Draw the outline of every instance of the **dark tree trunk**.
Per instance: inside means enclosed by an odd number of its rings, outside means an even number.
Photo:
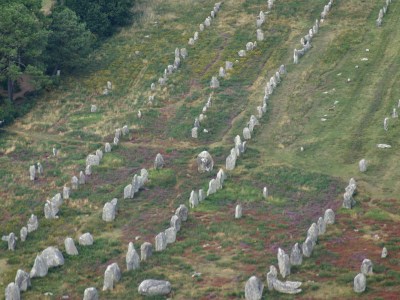
[[[8,81],[8,97],[11,102],[13,101],[14,89],[14,82],[13,80],[9,78]]]

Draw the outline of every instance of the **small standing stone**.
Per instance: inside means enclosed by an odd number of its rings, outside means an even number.
[[[151,243],[147,242],[146,242],[141,245],[141,261],[145,261],[150,257],[152,256],[152,248],[153,248]]]
[[[198,127],[193,127],[191,130],[191,134],[192,138],[196,138],[197,140],[198,136]]]
[[[243,130],[243,138],[246,140],[250,140],[251,138],[251,133],[248,127],[245,127]]]
[[[70,195],[70,188],[66,186],[64,186],[63,189],[63,199],[69,199]]]
[[[74,242],[72,238],[68,237],[67,237],[64,242],[65,249],[67,254],[70,255],[77,255],[79,254]]]
[[[235,209],[235,217],[236,219],[240,219],[242,216],[242,206],[239,204],[238,204]]]
[[[91,165],[87,165],[85,169],[85,175],[86,175],[90,176],[92,173],[92,166]]]
[[[76,189],[74,190],[78,189],[79,181],[77,177],[75,176],[73,176],[71,180],[71,183],[72,189]]]
[[[103,291],[108,290],[113,290],[114,286],[115,283],[120,281],[121,277],[121,272],[117,263],[112,263],[112,264],[108,266],[104,274],[104,278]]]
[[[263,288],[264,290],[264,285],[260,279],[255,276],[253,276],[246,282],[245,289],[245,299],[248,300],[259,300],[262,298]]]
[[[79,184],[84,184],[86,183],[86,179],[85,175],[83,171],[80,171],[79,178]]]
[[[302,251],[304,256],[306,257],[310,257],[312,253],[314,247],[314,243],[308,236],[305,241],[302,245]]]
[[[165,233],[164,232],[160,232],[155,238],[155,250],[156,252],[160,252],[166,249],[167,244],[166,239]]]
[[[179,218],[180,220],[185,222],[186,220],[187,222],[188,214],[188,208],[183,204],[181,204],[177,209],[175,213]]]
[[[388,131],[388,125],[389,119],[387,116],[384,120],[384,130],[387,131]]]
[[[93,236],[89,233],[85,233],[79,237],[79,244],[85,246],[92,245],[93,243]]]
[[[199,202],[203,201],[204,199],[205,201],[206,196],[204,191],[203,189],[199,189],[198,196],[199,194]]]
[[[36,177],[36,169],[34,165],[32,165],[29,167],[30,179],[32,181],[34,181]]]
[[[173,215],[171,218],[170,222],[170,226],[174,228],[176,232],[180,231],[181,225],[181,220],[177,215]]]
[[[26,228],[25,226],[21,228],[20,233],[20,238],[23,243],[26,239],[28,232],[27,226]]]
[[[367,170],[367,161],[365,159],[361,159],[363,160],[360,160],[359,164],[359,168],[360,172],[366,172]]]
[[[219,87],[220,85],[218,80],[217,77],[213,76],[210,83],[210,87],[214,89]]]
[[[387,248],[385,247],[383,247],[381,255],[381,258],[386,258],[388,254]]]
[[[91,113],[93,113],[97,112],[97,106],[93,104],[91,106]]]
[[[156,169],[160,169],[164,167],[164,161],[163,157],[159,152],[156,156],[154,163],[154,168]]]
[[[16,244],[16,240],[15,235],[14,233],[10,233],[8,237],[8,250],[13,251],[15,250]]]
[[[298,243],[296,243],[293,247],[291,251],[290,260],[290,264],[296,266],[298,266],[302,264],[302,253]]]
[[[361,293],[365,291],[366,287],[366,277],[363,273],[359,273],[354,279],[354,292],[359,293]]]
[[[110,222],[114,221],[116,212],[116,205],[110,202],[106,202],[103,208],[102,219],[102,220],[106,222]]]
[[[326,230],[326,224],[323,218],[321,217],[320,216],[317,222],[318,231],[318,235],[322,235],[325,234]]]
[[[332,209],[327,209],[324,214],[324,220],[326,224],[334,224],[335,222],[335,215]]]
[[[85,289],[84,294],[83,300],[97,300],[99,299],[98,294],[98,292],[96,288],[94,287],[90,287]]]
[[[27,225],[28,231],[28,233],[32,232],[38,229],[38,221],[37,217],[33,214],[32,214],[28,221]]]
[[[111,147],[110,143],[106,143],[105,146],[105,152],[107,153],[111,152]]]
[[[192,208],[196,207],[199,203],[198,196],[197,192],[196,192],[193,190],[192,190],[190,195],[189,202],[190,207]]]
[[[128,246],[128,252],[127,250],[126,258],[127,270],[134,270],[139,268],[140,266],[140,259],[138,254],[136,251],[132,242],[130,242]]]
[[[15,279],[15,283],[19,288],[20,291],[26,291],[31,285],[30,274],[20,269],[17,272]]]
[[[267,187],[264,187],[263,190],[263,196],[266,200],[268,197],[268,191]]]
[[[176,233],[177,233],[174,227],[169,227],[171,228],[166,229],[164,233],[165,233],[166,241],[167,244],[170,244],[175,242],[176,240]]]
[[[361,265],[361,273],[363,273],[365,275],[372,275],[373,273],[373,266],[372,261],[368,259],[364,259]]]

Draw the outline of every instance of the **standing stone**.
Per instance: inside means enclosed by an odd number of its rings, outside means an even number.
[[[98,165],[100,164],[100,160],[99,156],[98,156],[94,154],[89,154],[86,159],[86,165]]]
[[[173,215],[171,218],[170,222],[170,226],[174,228],[176,232],[180,231],[181,225],[181,220],[177,215]]]
[[[236,219],[240,219],[242,216],[242,206],[239,204],[238,204],[235,209],[235,217]]]
[[[67,254],[70,255],[77,255],[79,254],[74,242],[72,238],[68,237],[67,237],[64,242],[65,249]]]
[[[49,247],[42,251],[42,252],[40,256],[43,258],[46,264],[49,268],[51,267],[55,267],[59,266],[64,265],[64,258],[61,252],[57,248],[53,247]]]
[[[226,74],[225,71],[223,67],[220,67],[219,72],[219,76],[223,78],[227,75]]]
[[[211,179],[209,183],[209,187],[207,192],[207,196],[212,195],[210,194],[216,193],[218,185],[217,181],[215,179]]]
[[[20,233],[20,238],[23,243],[26,239],[28,232],[27,226],[26,228],[25,226],[21,228]]]
[[[335,222],[335,215],[332,209],[327,209],[324,214],[324,220],[326,224],[334,224]]]
[[[304,256],[306,257],[310,257],[312,253],[314,247],[314,243],[308,236],[305,241],[302,245],[302,251]]]
[[[367,170],[367,161],[364,159],[363,159],[359,161],[359,168],[360,172],[366,172]]]
[[[199,203],[198,196],[197,192],[193,191],[195,190],[192,190],[190,195],[189,202],[190,207],[193,208],[197,206],[198,206]]]
[[[110,222],[114,221],[116,212],[116,205],[110,202],[106,202],[103,208],[102,219],[102,220],[106,222]]]
[[[64,186],[63,189],[63,199],[69,199],[70,195],[70,188],[66,186]]]
[[[207,151],[203,151],[198,155],[197,160],[198,171],[201,172],[208,172],[212,171],[214,164],[213,158],[211,156]]]
[[[38,175],[43,175],[43,167],[39,161],[37,164],[37,171]]]
[[[251,133],[248,127],[245,127],[243,130],[243,138],[246,140],[250,140],[251,138]]]
[[[156,156],[154,163],[154,168],[156,169],[160,169],[164,167],[164,161],[163,157],[159,152]]]
[[[208,16],[204,22],[204,24],[207,28],[208,27],[211,25],[211,20]]]
[[[138,254],[136,251],[132,242],[130,242],[128,246],[128,250],[126,256],[126,260],[127,270],[134,270],[139,268],[140,266],[140,259]]]
[[[127,185],[124,189],[124,199],[132,199],[134,196],[134,190],[132,184]]]
[[[183,204],[181,204],[177,209],[175,213],[175,215],[177,215],[181,221],[187,221],[188,215],[188,208]]]
[[[191,134],[192,138],[196,138],[197,140],[198,136],[198,127],[193,127],[191,130]]]
[[[99,298],[97,289],[94,287],[90,287],[85,289],[84,294],[83,300],[98,300]]]
[[[38,222],[37,217],[33,214],[32,214],[28,221],[27,225],[28,231],[28,233],[32,232],[38,229]]]
[[[15,250],[16,242],[15,234],[14,233],[10,233],[7,240],[8,242],[8,250],[13,251]]]
[[[381,258],[386,258],[388,254],[387,248],[385,247],[383,247],[381,255]]]
[[[308,230],[307,233],[307,237],[309,237],[315,244],[318,239],[319,231],[318,232],[318,227],[316,223],[312,223],[312,224]]]
[[[363,273],[365,275],[372,275],[373,273],[373,266],[372,261],[368,259],[364,259],[361,265],[361,273]]]
[[[256,33],[257,39],[257,41],[263,41],[264,39],[264,34],[262,30],[261,29],[257,29]]]
[[[226,159],[226,170],[233,170],[235,168],[236,162],[237,157],[235,153],[235,155],[232,155],[232,152]]]
[[[290,258],[290,264],[294,266],[298,266],[302,264],[302,253],[298,243],[296,243],[293,247],[291,251]]]
[[[354,279],[354,292],[359,293],[361,293],[365,291],[366,287],[366,277],[363,273],[359,273]]]
[[[195,43],[194,39],[192,38],[190,38],[188,42],[189,45],[194,45]]]
[[[86,179],[85,175],[83,171],[80,171],[79,178],[79,184],[84,184],[86,183]]]
[[[52,148],[53,156],[57,156],[58,152],[57,148],[54,147]]]
[[[112,264],[108,266],[104,274],[104,280],[103,287],[103,291],[108,290],[113,290],[114,286],[115,283],[120,281],[121,277],[121,272],[117,263],[112,263]]]
[[[193,36],[194,41],[197,41],[199,39],[199,35],[197,31],[194,33],[194,38]]]
[[[95,156],[96,154],[99,158],[100,161],[103,157],[103,151],[101,149],[97,149],[96,152]]]
[[[48,271],[48,267],[45,260],[44,259],[41,255],[37,255],[33,266],[30,272],[30,278],[39,277],[43,277],[47,275]]]
[[[107,153],[111,152],[111,147],[110,143],[105,143],[105,152]]]
[[[155,83],[151,83],[151,86],[150,87],[151,91],[155,91],[156,87]]]
[[[174,227],[169,227],[171,228],[166,229],[164,233],[165,233],[166,241],[167,244],[170,244],[175,242],[176,240],[176,234],[177,232]]]
[[[317,222],[318,231],[318,235],[322,235],[325,234],[326,230],[326,224],[323,218],[321,217],[320,216]]]
[[[186,48],[181,48],[180,50],[180,54],[183,59],[184,59],[188,56],[188,52]]]
[[[200,24],[199,27],[199,29],[201,32],[204,31],[204,24]]]
[[[387,131],[388,131],[388,125],[389,119],[387,116],[384,120],[384,130]]]
[[[86,175],[90,176],[92,173],[92,166],[91,165],[87,165],[85,169],[85,175]]]
[[[146,296],[153,296],[166,295],[170,293],[171,291],[171,286],[170,282],[162,280],[160,280],[148,279],[141,282],[138,288],[138,289],[139,294]]]
[[[255,47],[255,46],[253,42],[248,42],[246,45],[246,51],[252,51]]]
[[[263,196],[266,200],[268,197],[268,191],[267,187],[264,187],[263,190]]]
[[[76,189],[74,190],[78,189],[79,181],[77,177],[75,176],[73,176],[71,180],[71,183],[72,189]]]
[[[5,300],[19,300],[21,299],[20,295],[20,291],[17,285],[13,282],[9,284],[8,285],[5,291]]]
[[[152,256],[152,248],[153,248],[151,243],[147,242],[146,242],[141,245],[141,261],[145,261]]]
[[[268,272],[266,278],[267,276],[267,286],[269,291],[273,291],[274,289],[274,283],[277,279],[278,272],[275,266],[271,265],[270,267],[270,271]]]
[[[36,177],[36,169],[34,165],[32,165],[29,167],[30,179],[32,181],[34,181]]]
[[[117,128],[115,131],[115,137],[119,139],[121,138],[122,133],[122,129],[121,128]]]
[[[277,255],[278,263],[278,264],[281,276],[284,278],[290,275],[290,268],[291,268],[290,264],[290,260],[288,255],[280,248],[279,247]]]
[[[299,57],[298,54],[298,50],[296,49],[294,49],[293,59],[293,63],[296,64],[298,64]]]
[[[17,285],[20,291],[26,291],[31,285],[30,274],[20,269],[16,272],[15,283]]]
[[[220,85],[218,80],[217,77],[213,76],[210,83],[210,87],[214,89],[219,87]]]
[[[165,250],[167,245],[165,233],[164,232],[160,232],[155,238],[155,251],[158,252]]]
[[[94,240],[93,241],[93,236],[89,233],[85,233],[79,237],[79,245],[85,246],[92,245]]]
[[[246,282],[245,289],[245,299],[248,300],[261,300],[264,287],[264,285],[260,279],[255,276],[253,276]]]

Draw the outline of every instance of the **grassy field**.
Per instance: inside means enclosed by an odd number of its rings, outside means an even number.
[[[300,40],[317,18],[327,1],[277,1],[262,28],[267,38],[243,59],[236,53],[256,37],[256,17],[260,10],[267,10],[266,0],[226,0],[212,26],[201,33],[195,47],[186,44],[214,6],[214,1],[174,0],[151,0],[138,3],[142,16],[132,27],[123,29],[92,54],[90,63],[85,72],[69,78],[62,78],[59,86],[38,99],[32,111],[12,125],[0,130],[0,234],[18,233],[33,212],[39,217],[39,230],[29,235],[24,243],[18,241],[15,252],[7,251],[7,243],[0,244],[0,288],[4,289],[13,280],[18,269],[29,271],[37,254],[48,246],[57,246],[65,255],[65,265],[51,270],[46,277],[32,279],[32,288],[22,294],[23,299],[60,299],[67,294],[72,299],[81,299],[85,288],[94,286],[101,291],[106,265],[117,261],[123,273],[113,292],[100,292],[101,299],[141,299],[136,289],[143,278],[169,279],[173,288],[171,299],[244,299],[244,284],[251,275],[258,275],[263,281],[271,263],[277,265],[276,253],[279,246],[289,253],[293,244],[304,240],[309,226],[329,207],[337,212],[337,220],[320,239],[311,258],[305,259],[302,266],[293,268],[289,280],[303,281],[302,291],[295,299],[397,299],[400,282],[400,239],[397,232],[400,222],[398,139],[399,119],[390,118],[388,131],[383,130],[383,119],[389,116],[400,98],[400,3],[394,0],[381,28],[376,28],[375,21],[383,1],[336,1],[312,44],[312,48],[296,66],[292,64],[293,49],[300,46]],[[188,202],[191,189],[207,188],[208,182],[224,164],[235,136],[241,133],[247,120],[261,102],[266,81],[281,64],[287,65],[288,73],[270,100],[267,112],[234,171],[230,171],[224,188],[190,211],[189,218],[177,236],[177,241],[161,253],[156,253],[136,271],[126,271],[125,258],[128,242],[133,241],[137,250],[144,241],[154,242],[155,235],[168,227],[170,218],[179,204]],[[131,131],[111,153],[107,153],[85,186],[79,188],[61,208],[58,220],[45,220],[43,212],[43,204],[85,168],[85,157],[112,140],[115,129],[127,124]],[[214,92],[213,105],[200,129],[208,129],[209,133],[200,132],[198,141],[190,138],[194,119],[201,111],[210,93],[209,82],[226,60],[234,62],[234,68]],[[173,61],[175,47],[188,49],[189,55],[165,86],[152,93],[150,87]],[[150,181],[133,200],[122,200],[123,189],[142,168],[148,168]],[[374,275],[367,278],[367,291],[359,296],[351,290],[363,258],[370,258],[374,264]],[[79,255],[71,258],[65,254],[64,240],[68,236],[77,241],[79,235],[88,231],[93,234],[96,243],[89,247],[78,247]],[[194,157],[206,148],[213,156],[216,166],[211,174],[198,174]],[[350,211],[341,208],[343,190],[352,176],[357,182],[356,206]],[[110,224],[100,220],[103,204],[115,197],[119,199],[119,208],[116,220]],[[39,161],[44,165],[44,176],[33,183],[29,180],[29,165]],[[161,152],[167,165],[161,170],[153,170],[153,159]],[[294,299],[291,296],[265,291],[265,299]],[[243,204],[244,217],[238,221],[233,218],[236,203]],[[366,173],[358,172],[358,161],[363,158],[370,162]],[[101,94],[108,80],[113,83],[113,91],[107,97]],[[267,185],[271,196],[263,200],[261,189]],[[386,259],[379,258],[384,245],[390,254]],[[154,106],[146,106],[146,101],[154,93]],[[391,144],[391,149],[377,149],[379,143]],[[53,146],[61,150],[57,157],[51,156]],[[98,112],[90,113],[90,104],[98,105]],[[136,116],[139,108],[144,116],[141,120]],[[200,277],[191,277],[194,272],[202,273]],[[45,7],[51,7],[51,1],[44,1]]]

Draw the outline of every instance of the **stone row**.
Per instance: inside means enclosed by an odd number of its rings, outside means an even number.
[[[386,0],[384,5],[379,11],[378,17],[376,21],[376,24],[379,28],[382,25],[384,14],[385,16],[388,10],[389,5],[391,4],[391,0]]]

